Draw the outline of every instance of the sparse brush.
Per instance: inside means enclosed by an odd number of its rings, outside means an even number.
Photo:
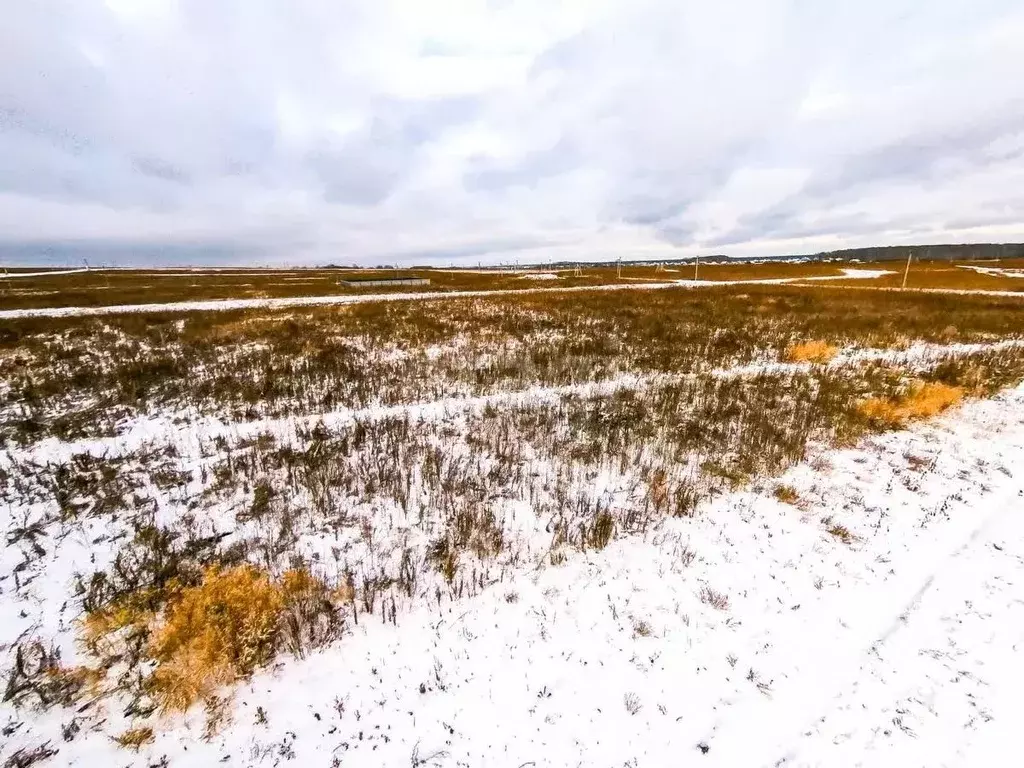
[[[594,549],[604,549],[610,541],[615,531],[615,520],[609,511],[601,511],[596,516],[586,533],[585,540],[587,547]]]
[[[20,707],[32,702],[44,709],[53,705],[69,706],[77,702],[84,694],[95,693],[102,676],[101,671],[86,666],[66,667],[61,665],[59,652],[37,641],[16,644],[2,700]]]
[[[628,693],[624,695],[624,705],[627,712],[631,715],[636,715],[642,710],[642,704],[638,696],[634,693]]]

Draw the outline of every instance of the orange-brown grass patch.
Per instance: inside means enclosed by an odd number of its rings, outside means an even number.
[[[152,727],[139,727],[130,729],[115,737],[115,741],[121,746],[135,751],[139,751],[143,745],[150,743],[154,740],[154,733]]]
[[[271,581],[268,575],[251,566],[246,565],[224,570],[213,567],[206,571],[201,584],[182,590],[180,597],[170,606],[163,624],[152,635],[150,647],[152,656],[158,663],[151,682],[155,696],[164,709],[183,710],[199,699],[209,696],[215,689],[251,672],[270,661],[275,651],[277,623],[284,606],[283,589]]]
[[[172,582],[159,596],[145,589],[120,601],[116,606],[89,614],[84,623],[85,644],[100,657],[116,652],[116,644],[125,629],[129,636],[148,635],[144,653],[156,664],[146,687],[163,710],[184,710],[199,699],[209,699],[217,689],[247,675],[270,662],[281,649],[300,655],[305,649],[321,645],[336,637],[341,624],[335,604],[343,596],[303,569],[287,571],[279,580],[249,564],[229,568],[207,567],[199,583],[184,587]]]
[[[904,395],[893,398],[870,398],[859,403],[859,410],[868,420],[886,428],[899,428],[912,421],[930,418],[948,409],[962,400],[964,392],[963,388],[935,382],[914,384]]]
[[[786,359],[790,362],[806,362],[824,364],[832,360],[838,352],[838,348],[821,340],[807,340],[809,341],[793,344],[786,349]]]

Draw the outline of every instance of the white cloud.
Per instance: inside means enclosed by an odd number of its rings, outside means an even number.
[[[729,251],[738,254],[799,252],[888,241],[1024,239],[1024,83],[1015,77],[1024,12],[1011,0],[791,4],[760,0],[716,4],[691,0],[386,0],[339,3],[326,0],[67,2],[8,8],[0,38],[0,243],[177,243],[281,260],[375,261],[615,258]]]

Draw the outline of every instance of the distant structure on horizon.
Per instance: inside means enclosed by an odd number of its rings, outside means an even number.
[[[424,286],[430,284],[430,280],[426,278],[412,277],[404,277],[384,278],[373,277],[369,278],[351,278],[339,280],[339,285],[349,287],[378,287],[401,286]]]

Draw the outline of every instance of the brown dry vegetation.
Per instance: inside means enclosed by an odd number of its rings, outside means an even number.
[[[906,288],[911,289],[988,290],[997,291],[1024,292],[1024,278],[995,274],[981,274],[969,268],[978,266],[1009,270],[1024,270],[1024,259],[1008,259],[999,261],[971,262],[929,261],[912,261],[907,277]],[[868,290],[882,288],[902,288],[905,263],[885,262],[878,269],[888,269],[893,273],[869,281],[859,280],[838,280],[827,284],[833,288],[841,287]]]
[[[25,653],[11,689],[27,703],[71,704],[95,689],[131,700],[135,712],[185,708],[267,664],[281,652],[301,654],[338,638],[347,623],[371,620],[398,623],[401,612],[424,603],[441,611],[525,566],[560,563],[575,552],[603,549],[617,536],[645,533],[665,518],[699,515],[707,500],[756,479],[773,477],[804,458],[811,444],[841,444],[941,412],[963,397],[987,395],[1024,379],[1024,349],[977,351],[904,364],[863,362],[828,366],[773,366],[726,375],[721,368],[787,359],[826,363],[840,347],[905,345],[911,342],[991,341],[1019,335],[1024,306],[1012,299],[758,286],[733,289],[550,293],[284,310],[22,319],[0,327],[0,451],[0,502],[17,511],[5,535],[25,558],[11,577],[15,590],[69,527],[97,526],[110,556],[77,575],[70,604],[83,619],[82,636],[93,665],[65,671],[43,646]],[[69,461],[50,461],[39,440],[115,434],[134,418],[148,414],[180,419],[182,432],[131,450],[75,444]],[[548,396],[452,405],[452,414],[430,419],[417,409],[371,410],[321,424],[319,415],[383,404],[401,406],[452,397],[612,380],[626,372],[638,378],[605,390],[567,389]],[[205,413],[239,425],[269,416],[297,417],[285,429],[188,435],[191,421]],[[616,478],[622,498],[590,492],[598,476]],[[711,608],[728,609],[728,597],[709,588],[694,596]],[[842,542],[853,542],[847,528],[827,522],[825,530]],[[774,492],[782,502],[799,503],[795,490],[779,485]]]
[[[76,306],[87,307],[229,299],[249,299],[389,293],[454,292],[472,290],[512,290],[628,284],[658,283],[694,279],[693,263],[666,266],[584,267],[578,276],[573,268],[554,269],[558,281],[536,281],[529,279],[530,271],[479,270],[453,270],[418,268],[398,270],[316,269],[271,270],[234,268],[217,270],[164,269],[160,270],[120,269],[22,277],[0,277],[0,310]],[[1008,269],[1021,269],[1024,259],[991,262],[914,261],[907,287],[919,287],[1024,291],[1024,279],[979,274],[963,266],[991,266]],[[713,264],[700,264],[697,275],[701,281],[798,279],[802,277],[839,277],[848,265],[833,263],[809,263]],[[899,287],[902,281],[904,263],[886,262],[854,266],[892,271],[881,278],[838,280],[830,285],[870,287]],[[360,287],[338,285],[341,279],[386,277],[417,277],[430,279],[430,286]]]
[[[838,348],[823,341],[817,340],[811,340],[794,344],[787,348],[785,358],[791,362],[807,362],[823,364],[832,360],[838,352]]]
[[[865,400],[858,406],[866,418],[886,428],[897,429],[912,421],[930,418],[948,409],[962,400],[964,392],[962,387],[948,385],[941,382],[913,382],[905,392],[893,397],[873,397]]]
[[[1021,305],[1011,298],[853,292],[747,285],[740,296],[731,288],[526,295],[283,310],[111,316],[102,318],[35,318],[6,322],[0,330],[0,350],[8,359],[0,389],[0,440],[22,444],[50,433],[66,437],[112,433],[124,417],[161,408],[192,407],[241,419],[406,402],[600,379],[623,371],[676,374],[750,362],[765,355],[781,358],[785,350],[809,337],[827,346],[891,346],[915,340],[949,342],[951,326],[957,341],[991,340],[1020,333]]]

